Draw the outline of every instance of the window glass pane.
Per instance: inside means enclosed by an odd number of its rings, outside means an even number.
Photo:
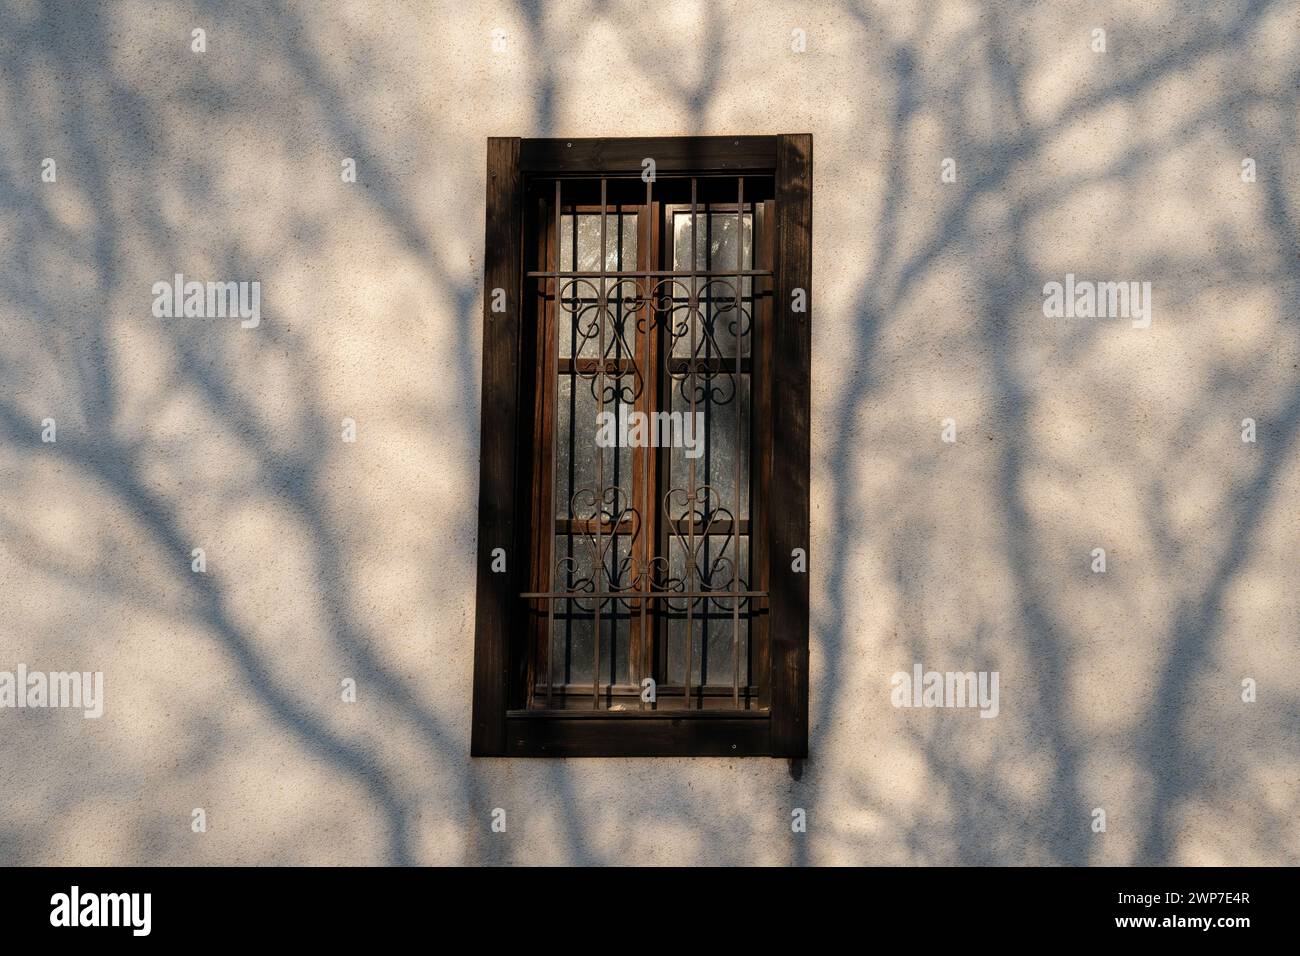
[[[727,520],[737,512],[735,463],[738,455],[740,460],[739,518],[749,518],[750,440],[750,376],[726,369],[710,375],[697,371],[694,379],[687,373],[672,376],[668,405],[680,417],[683,437],[689,434],[699,455],[694,458],[696,489],[708,486],[712,492],[705,504],[705,519]],[[670,487],[689,491],[692,448],[676,444],[668,450],[670,465]],[[703,423],[703,432],[697,435],[695,426],[687,430],[687,422]],[[690,397],[695,396],[695,419],[691,418]],[[740,434],[735,433],[738,413],[740,417]]]
[[[696,242],[695,270],[718,272],[737,269],[737,216],[735,211],[707,211],[697,207],[695,221],[699,224],[700,232]],[[690,252],[693,229],[690,210],[674,211],[674,271],[689,271],[692,267]],[[742,253],[739,268],[745,270],[752,268],[752,212],[745,212],[741,223]]]
[[[597,598],[556,601],[551,631],[551,679],[553,686],[592,684]],[[633,615],[625,602],[617,598],[599,602],[601,643],[601,685],[630,683],[630,626]],[[555,538],[556,559],[562,573],[557,575],[557,586],[564,591],[596,590],[594,550],[591,540],[582,534],[561,535]],[[631,544],[628,534],[618,534],[602,543],[605,550],[605,579],[599,590],[609,590],[611,579],[615,588],[626,587],[630,564]]]
[[[733,678],[733,621],[732,600],[723,596],[692,601],[684,598],[672,600],[665,630],[668,684],[680,686],[683,679],[683,660],[687,627],[687,606],[689,602],[692,617],[691,628],[692,686],[731,687]],[[699,543],[701,568],[711,572],[713,588],[722,589],[730,586],[730,558],[733,553],[734,541],[716,536]],[[749,599],[741,599],[739,620],[739,659],[741,688],[749,687]],[[748,541],[743,535],[740,540],[741,590],[748,590],[750,577]],[[673,544],[670,561],[674,576],[685,579],[687,566],[685,549]]]
[[[555,514],[557,518],[581,517],[592,518],[596,515],[597,485],[597,454],[603,461],[603,484],[606,510],[621,509],[632,502],[632,447],[602,447],[597,446],[598,406],[592,380],[577,374],[561,374],[558,381],[555,432],[556,439]],[[631,407],[625,404],[607,400],[604,410],[611,415],[626,415]],[[617,500],[611,500],[612,489],[618,489]]]
[[[559,279],[560,307],[556,310],[560,358],[580,356],[595,358],[600,350],[599,300],[601,284],[600,277]],[[597,213],[564,215],[561,220],[561,271],[600,271],[600,218]],[[610,303],[610,312],[605,317],[605,335],[606,355],[617,358],[626,356],[635,349],[635,329],[622,300],[635,294],[634,280],[630,277],[619,283],[613,278],[605,280],[605,291]],[[631,271],[637,267],[637,218],[635,213],[609,213],[607,217],[605,270],[611,273]]]
[[[600,217],[598,212],[567,214],[561,217],[560,258],[562,271],[599,271],[601,267],[600,258]],[[637,259],[637,218],[635,212],[619,213],[610,212],[606,215],[605,270],[613,272],[635,270]],[[575,218],[577,226],[575,235]]]
[[[673,344],[672,355],[690,357],[694,334],[695,355],[704,358],[735,355],[735,342],[738,331],[742,337],[742,355],[749,354],[749,328],[753,311],[751,277],[740,278],[741,306],[739,323],[736,310],[736,277],[695,278],[695,288],[701,302],[697,320],[692,324],[687,299],[691,285],[689,277],[674,284]],[[753,213],[744,213],[741,234],[741,261],[737,262],[737,213],[696,211],[699,233],[695,243],[695,270],[702,272],[723,272],[736,269],[749,270],[753,268]],[[692,267],[691,255],[692,217],[688,210],[675,212],[673,218],[673,271],[689,271]]]

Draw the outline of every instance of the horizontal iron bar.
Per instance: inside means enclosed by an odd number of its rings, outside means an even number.
[[[558,359],[558,370],[560,374],[582,373],[599,371],[602,367],[606,369],[615,369],[621,372],[634,373],[640,371],[635,359],[629,356],[618,356],[603,360],[593,357],[584,356],[577,359],[562,357]],[[733,356],[717,354],[692,360],[686,356],[675,356],[665,360],[674,372],[688,371],[692,366],[702,370],[720,372],[735,371],[735,361]],[[750,371],[751,361],[749,356],[742,356],[740,372],[745,373]]]
[[[602,177],[610,182],[641,179],[641,172],[622,172],[597,175],[581,170],[549,173],[524,171],[525,182],[552,183],[558,181],[566,183],[597,183]],[[736,180],[737,173],[722,171],[687,174],[657,175],[655,182],[701,180]],[[770,171],[742,171],[746,179],[773,181],[774,177]],[[706,203],[714,211],[726,211],[722,207],[735,203]],[[613,216],[618,206],[645,205],[609,202],[608,206]],[[588,204],[592,213],[598,212],[598,204]],[[566,202],[564,207],[567,214],[573,210],[572,205]]]
[[[510,719],[532,720],[540,718],[585,720],[604,718],[623,719],[634,715],[640,720],[664,719],[679,720],[716,719],[736,718],[750,720],[770,718],[770,710],[766,708],[691,708],[631,709],[623,711],[562,708],[540,708],[529,710],[510,710],[507,715]],[[730,698],[731,688],[722,688]],[[585,689],[589,704],[590,688]]]
[[[603,278],[610,280],[645,277],[662,277],[689,278],[693,277],[698,279],[744,277],[769,277],[774,274],[772,270],[750,270],[698,271],[692,274],[688,271],[657,270],[611,271],[603,272],[597,271],[528,271],[525,275],[530,278]]]
[[[556,533],[562,536],[572,532],[593,531],[598,523],[595,518],[570,518],[557,516],[555,528]],[[715,519],[711,522],[697,519],[694,523],[696,533],[703,536],[705,530],[709,530],[709,537],[730,536],[732,532],[732,523],[730,519]],[[616,525],[613,521],[607,520],[600,522],[605,534],[629,535],[635,529],[632,518],[625,518]],[[688,533],[692,522],[687,518],[662,519],[683,533]],[[739,525],[743,536],[749,536],[749,519],[742,518]]]
[[[557,516],[555,530],[558,535],[564,535],[594,530],[597,524],[595,518],[567,518]],[[705,529],[709,531],[709,537],[729,537],[732,533],[732,522],[728,519],[716,519],[711,522],[701,520],[694,522],[695,533],[703,537]],[[620,536],[630,536],[635,529],[631,518],[627,518],[615,525],[612,521],[607,520],[600,522],[605,534],[616,534]],[[684,518],[662,519],[682,533],[689,533],[691,529],[691,520]],[[749,519],[740,519],[740,528],[742,535],[748,537],[750,528]]]
[[[726,590],[720,591],[667,592],[624,591],[618,592],[524,592],[519,594],[519,598],[558,600],[562,599],[583,600],[617,598],[627,599],[692,598],[711,597],[715,598],[736,597],[768,597],[768,591],[740,591]]]
[[[644,689],[639,684],[615,682],[612,686],[606,681],[601,684],[602,695],[615,698],[632,697],[638,698]],[[588,682],[563,684],[558,683],[552,684],[553,692],[560,694],[566,694],[571,697],[583,697],[589,701],[591,687]],[[732,696],[732,685],[710,684],[701,689],[697,684],[692,686],[691,696]],[[659,683],[656,688],[656,693],[660,695],[669,694],[681,695],[683,689],[681,684],[667,684]],[[544,693],[545,685],[539,682],[535,687],[535,692]],[[751,684],[748,690],[755,694],[759,688]],[[740,689],[745,692],[745,684]]]

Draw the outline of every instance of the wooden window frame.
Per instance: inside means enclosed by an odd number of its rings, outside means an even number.
[[[479,518],[471,755],[476,756],[761,756],[803,759],[808,751],[809,574],[793,569],[792,552],[809,548],[812,135],[790,134],[773,136],[565,139],[488,138],[487,151]],[[530,316],[524,304],[524,176],[640,175],[644,158],[654,157],[658,175],[757,174],[775,176],[775,238],[772,348],[770,408],[753,407],[753,416],[767,415],[772,453],[764,466],[769,499],[782,505],[770,511],[761,543],[767,562],[767,708],[763,710],[528,710],[510,706],[521,698],[527,679],[527,628],[520,594],[528,591],[532,496],[528,487],[533,455],[533,431],[525,416],[532,406],[525,392],[536,350]],[[494,311],[498,289],[505,291],[505,311]],[[505,552],[506,571],[493,571],[500,552]]]

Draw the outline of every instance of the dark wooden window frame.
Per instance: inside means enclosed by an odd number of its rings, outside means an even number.
[[[807,756],[809,596],[808,573],[794,569],[793,550],[809,548],[810,370],[812,178],[812,137],[808,133],[770,136],[597,139],[489,138],[487,152],[479,523],[471,751],[474,756],[761,756],[800,758]],[[763,174],[775,177],[775,234],[772,395],[768,418],[773,453],[766,476],[770,500],[782,503],[766,521],[768,652],[768,707],[762,711],[627,710],[529,711],[518,706],[526,673],[528,629],[520,595],[528,590],[531,496],[528,486],[533,436],[524,389],[525,363],[535,361],[529,316],[524,306],[524,177],[640,174],[645,157],[654,157],[658,175]],[[494,312],[495,289],[505,290],[506,310]],[[493,571],[499,553],[504,551],[506,571]]]

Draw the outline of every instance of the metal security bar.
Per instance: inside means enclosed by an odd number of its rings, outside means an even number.
[[[545,365],[539,390],[539,426],[549,438],[549,467],[543,497],[544,568],[533,576],[545,586],[519,596],[544,612],[544,630],[537,642],[528,697],[533,708],[572,708],[580,697],[580,635],[591,622],[588,709],[748,709],[759,706],[752,675],[754,621],[768,593],[751,587],[756,514],[769,503],[758,500],[753,426],[757,376],[758,304],[772,294],[773,268],[758,268],[760,231],[775,227],[762,209],[773,188],[770,176],[682,177],[645,181],[643,198],[629,196],[630,183],[617,177],[555,178],[536,192],[547,217],[543,267],[525,273],[542,304]],[[729,680],[722,684],[709,650],[717,623],[729,622]],[[657,693],[648,701],[642,691],[645,678],[652,678]],[[612,427],[615,445],[602,444],[600,428]],[[588,425],[597,428],[586,445],[577,440]],[[734,421],[715,426],[728,405]],[[629,268],[627,245],[635,245],[635,268]],[[628,647],[620,650],[620,627],[626,627]],[[588,260],[592,240],[599,243],[594,263]],[[599,228],[585,229],[594,214]],[[594,422],[580,417],[594,408]],[[607,630],[609,655],[602,657]]]

